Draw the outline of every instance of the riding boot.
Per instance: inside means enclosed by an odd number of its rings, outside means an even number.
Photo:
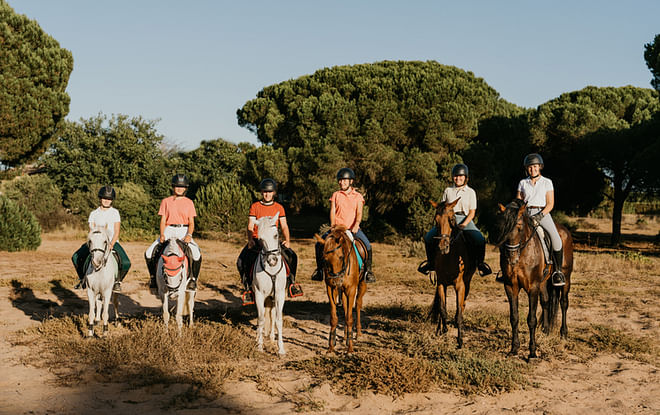
[[[420,264],[417,271],[425,275],[429,274],[433,267],[433,259],[432,261],[433,253],[433,249],[434,245],[429,243],[426,240],[424,241],[426,254],[427,259]]]
[[[157,267],[157,262],[155,252],[151,255],[155,256],[152,258],[148,258],[145,254],[145,259],[148,270],[150,277],[149,288],[152,289],[157,289],[156,279]]]
[[[120,256],[117,252],[113,250],[112,253],[117,261],[118,269],[112,291],[115,293],[120,293],[121,291],[121,282],[126,274],[127,270],[125,271],[123,270],[121,257]]]
[[[552,282],[553,286],[560,287],[566,284],[565,276],[561,270],[563,263],[563,249],[553,251],[554,267],[554,271],[552,275]]]
[[[292,298],[302,296],[303,294],[302,288],[301,288],[300,284],[296,283],[295,282],[295,274],[291,273],[287,278],[287,293],[288,297]]]
[[[197,281],[201,267],[202,258],[201,257],[197,260],[192,260],[191,268],[190,279],[186,288],[186,291],[192,292],[197,290]]]
[[[317,268],[312,275],[311,278],[314,281],[323,281],[323,244],[317,242],[315,245],[315,256]]]
[[[73,264],[79,279],[79,282],[75,285],[74,289],[84,288],[85,264],[89,256],[89,250],[87,244],[84,244],[73,254],[72,259]]]
[[[484,246],[480,248],[478,246],[477,251],[477,268],[479,272],[479,274],[483,277],[488,275],[492,273],[492,271],[490,267],[485,261],[485,246]]]
[[[370,248],[367,252],[366,258],[364,262],[365,272],[365,279],[367,283],[372,283],[376,282],[376,279],[372,271],[372,251]]]
[[[255,303],[253,290],[252,292],[251,288],[252,280],[250,271],[245,272],[241,272],[241,278],[244,288],[241,298],[242,298],[242,305],[245,306],[250,305]]]

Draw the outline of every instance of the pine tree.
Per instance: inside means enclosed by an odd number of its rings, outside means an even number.
[[[0,195],[0,226],[0,251],[7,251],[12,252],[26,250],[35,250],[40,246],[41,240],[41,229],[37,220],[33,214],[25,207],[14,202],[4,195]]]

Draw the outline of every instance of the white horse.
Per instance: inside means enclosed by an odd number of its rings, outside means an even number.
[[[118,265],[117,261],[112,253],[111,238],[106,228],[95,228],[88,233],[87,243],[90,254],[90,259],[89,264],[85,272],[85,277],[89,304],[88,337],[94,337],[94,323],[103,320],[103,334],[104,338],[108,334],[109,303],[112,302],[115,314],[115,319],[118,323],[119,316],[118,309],[118,300],[116,294],[113,294],[112,290],[118,270]]]
[[[159,297],[162,302],[163,321],[167,328],[170,316],[170,300],[175,302],[176,307],[175,318],[179,332],[180,332],[183,325],[183,315],[189,315],[189,327],[193,327],[193,311],[195,299],[195,292],[186,291],[186,287],[189,281],[189,271],[190,267],[188,259],[179,244],[176,238],[170,238],[167,242],[160,259],[159,258],[156,276]]]
[[[258,238],[261,245],[261,250],[253,268],[254,276],[252,285],[258,314],[257,341],[257,347],[259,351],[263,351],[263,333],[266,316],[270,319],[270,331],[269,336],[271,341],[275,340],[274,330],[276,325],[278,334],[278,355],[283,356],[285,352],[282,334],[283,318],[283,309],[286,297],[286,268],[283,261],[278,236],[278,230],[277,226],[279,213],[272,217],[263,217],[257,220],[258,232]]]

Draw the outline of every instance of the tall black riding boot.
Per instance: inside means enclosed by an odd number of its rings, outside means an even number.
[[[429,243],[425,240],[424,240],[426,255],[427,259],[421,263],[418,267],[418,272],[419,272],[425,275],[429,274],[433,267],[433,261],[432,261],[434,245]]]
[[[563,249],[559,249],[561,250],[553,251],[554,267],[554,271],[552,275],[552,282],[553,286],[561,287],[566,284],[565,276],[561,270],[563,263]]]
[[[201,254],[199,260],[192,260],[191,268],[190,279],[186,288],[186,291],[197,291],[197,280],[200,272],[202,259]]]
[[[157,262],[155,258],[155,254],[155,252],[152,254],[154,258],[148,258],[145,254],[145,259],[148,270],[150,277],[149,289],[157,289],[156,278],[157,266]]]
[[[315,281],[323,281],[323,244],[317,242],[315,245],[315,255],[316,263],[317,267],[313,274],[312,273],[311,279]]]
[[[367,283],[372,283],[376,282],[375,276],[374,275],[372,271],[372,251],[370,248],[367,252],[367,257],[364,262],[365,272],[365,279]]]

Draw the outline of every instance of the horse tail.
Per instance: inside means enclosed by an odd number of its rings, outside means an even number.
[[[552,284],[551,279],[548,279],[547,283],[547,287],[549,298],[548,306],[549,308],[548,322],[550,331],[554,328],[556,321],[558,313],[559,307],[559,302],[563,287],[557,287]]]
[[[437,289],[436,288],[434,299],[432,304],[428,315],[427,318],[430,318],[433,323],[437,323],[440,313],[440,297]]]

